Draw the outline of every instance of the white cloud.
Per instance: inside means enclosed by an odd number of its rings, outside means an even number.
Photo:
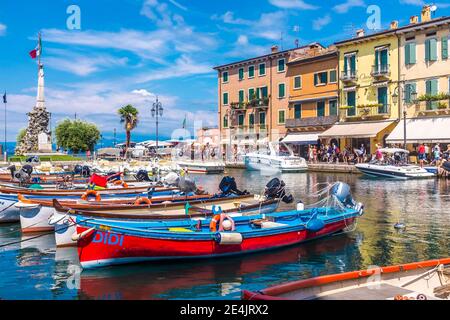
[[[425,3],[425,1],[421,0],[400,0],[400,3],[403,4],[415,5],[419,6],[423,6]]]
[[[240,35],[238,38],[237,43],[239,45],[247,45],[249,42],[248,37],[244,35]]]
[[[234,12],[230,11],[228,11],[222,15],[218,15],[216,14],[211,17],[212,20],[221,21],[222,21],[227,24],[246,25],[251,25],[253,21],[237,18],[236,17],[235,19]]]
[[[333,10],[339,13],[347,13],[351,8],[356,7],[365,7],[366,5],[364,1],[362,0],[347,0],[346,2],[339,4],[333,7]]]
[[[318,31],[322,29],[322,28],[330,23],[331,23],[332,20],[330,15],[326,15],[326,16],[313,20],[313,29]]]
[[[156,96],[156,95],[152,93],[145,89],[136,89],[138,90],[133,90],[132,93],[140,95],[144,97],[152,97]]]
[[[7,26],[3,24],[0,23],[0,36],[2,36],[6,34],[6,32]]]
[[[309,4],[302,0],[269,0],[270,3],[274,6],[285,9],[296,9],[311,10],[315,10],[319,8],[320,7],[310,4]]]
[[[184,6],[178,2],[174,0],[169,0],[169,2],[173,4],[175,6],[184,11],[188,11],[187,7]]]

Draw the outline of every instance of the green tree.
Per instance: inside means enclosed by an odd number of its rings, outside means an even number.
[[[25,129],[21,129],[18,134],[16,138],[17,144],[18,146],[21,143],[24,138],[26,134],[26,129],[24,128]]]
[[[94,124],[80,120],[74,120],[66,119],[58,124],[55,130],[57,142],[57,145],[65,149],[73,151],[76,155],[77,153],[89,150],[93,150],[95,146],[100,138],[100,132],[95,124]]]
[[[128,150],[130,146],[131,136],[131,131],[137,127],[139,121],[138,116],[139,113],[137,109],[131,105],[126,105],[118,110],[118,113],[120,117],[120,122],[124,124],[124,127],[126,131],[126,144],[125,155],[127,155]]]

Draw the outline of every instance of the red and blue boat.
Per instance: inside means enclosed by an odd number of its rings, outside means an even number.
[[[184,219],[183,227],[168,226],[163,222],[156,224],[151,228],[130,227],[126,222],[107,225],[99,224],[92,220],[82,221],[78,224],[77,232],[80,236],[78,242],[78,253],[80,262],[83,268],[96,268],[119,264],[133,263],[145,261],[176,259],[210,258],[244,254],[274,249],[320,238],[352,228],[357,219],[363,212],[363,205],[352,200],[347,184],[339,183],[332,186],[329,199],[326,206],[260,215],[243,216],[232,218],[221,213],[219,208],[214,217],[194,222],[187,226]]]

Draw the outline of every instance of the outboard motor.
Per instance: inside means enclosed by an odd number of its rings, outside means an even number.
[[[144,182],[144,181],[148,182],[152,180],[150,178],[147,171],[145,170],[139,170],[135,176],[136,180],[140,182]]]
[[[174,172],[170,172],[163,178],[163,182],[168,186],[177,186],[177,180],[179,179],[179,175],[178,174]]]
[[[219,185],[219,189],[221,190],[224,195],[228,195],[232,194],[239,195],[246,195],[250,193],[247,190],[241,191],[237,188],[237,185],[234,177],[229,176],[225,176],[222,180]]]
[[[285,189],[285,182],[277,178],[274,178],[267,184],[265,190],[265,194],[266,198],[270,199],[274,199],[278,198],[282,200],[283,202],[287,204],[292,203],[294,199],[292,195],[291,194],[287,195]]]
[[[12,179],[21,183],[25,182],[30,181],[32,172],[33,172],[33,167],[30,165],[24,165],[18,172],[14,165],[11,166],[7,168],[10,170]]]
[[[351,194],[350,186],[348,184],[340,182],[336,182],[330,190],[330,194],[334,196],[337,199],[345,206],[350,208],[354,208],[360,212],[360,215],[364,214],[363,213],[364,206],[360,203],[356,203],[353,198]]]

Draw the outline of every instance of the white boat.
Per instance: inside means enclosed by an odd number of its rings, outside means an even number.
[[[269,142],[264,146],[260,147],[258,151],[244,155],[244,163],[247,170],[260,171],[274,171],[274,173],[279,172],[302,172],[306,171],[308,167],[305,159],[300,157],[295,156],[293,152],[285,143],[281,142],[275,143]]]
[[[367,163],[357,164],[356,168],[363,173],[370,176],[398,179],[409,179],[428,178],[435,177],[435,174],[429,172],[425,169],[415,165],[407,164],[405,160],[410,152],[406,150],[397,148],[382,148],[380,150],[384,157],[383,161],[374,161]]]
[[[187,160],[183,161],[177,161],[177,165],[182,169],[188,171],[186,172],[191,173],[212,174],[223,173],[225,168],[225,164],[223,162],[219,161],[207,161],[195,160],[193,161]]]

